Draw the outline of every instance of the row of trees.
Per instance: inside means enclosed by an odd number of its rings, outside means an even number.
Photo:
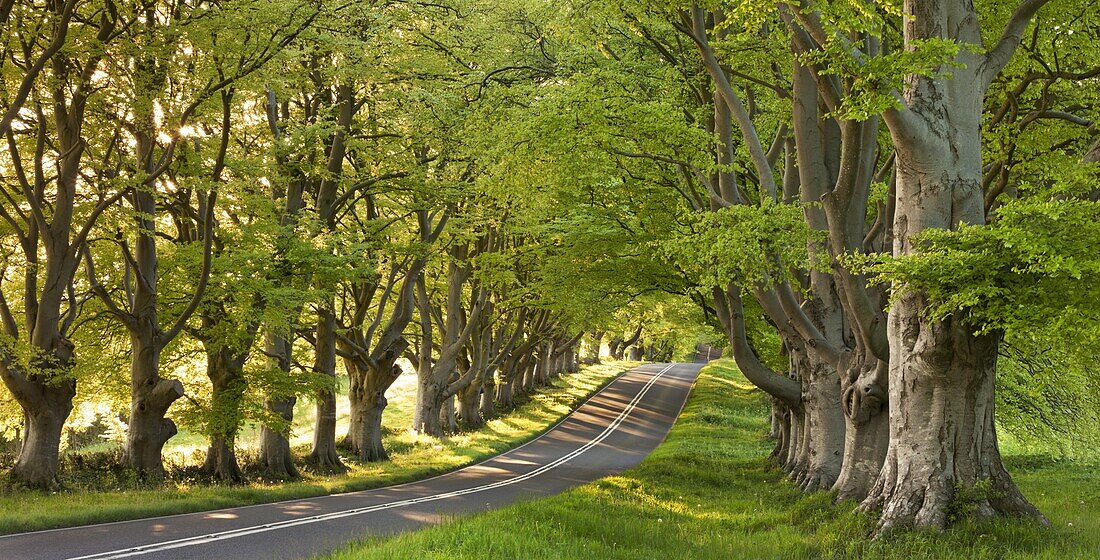
[[[1042,517],[1016,489],[998,454],[997,426],[1075,435],[1098,414],[1096,309],[1097,243],[1097,8],[1087,0],[1024,0],[1016,6],[937,1],[660,2],[647,0],[559,3],[520,0],[367,3],[134,1],[89,4],[4,1],[2,177],[5,264],[0,312],[6,334],[0,373],[25,415],[26,442],[13,474],[29,484],[52,484],[60,426],[79,395],[111,395],[130,406],[126,460],[155,476],[175,414],[211,436],[210,471],[234,478],[233,439],[245,417],[264,422],[263,460],[274,474],[294,473],[285,433],[296,397],[311,393],[319,408],[311,464],[338,469],[334,390],[338,371],[347,373],[353,412],[348,444],[362,460],[382,458],[379,418],[399,359],[414,364],[418,377],[417,430],[435,434],[452,427],[451,398],[458,418],[473,424],[530,382],[533,364],[552,364],[571,354],[582,331],[616,355],[668,359],[681,333],[722,332],[745,376],[774,399],[775,460],[806,490],[829,490],[881,513],[881,529],[902,525],[943,527],[960,496],[979,514]],[[111,360],[132,355],[131,374],[121,386]],[[205,365],[205,375],[187,375],[193,362]]]
[[[0,300],[3,335],[0,375],[20,413],[9,419],[22,442],[10,477],[23,486],[55,488],[63,428],[76,402],[99,401],[126,412],[123,462],[145,478],[163,478],[162,451],[182,420],[210,438],[204,470],[222,481],[242,480],[234,444],[246,420],[262,423],[259,461],[267,477],[297,476],[288,436],[297,398],[308,395],[318,407],[308,464],[323,472],[341,471],[340,443],[362,462],[386,459],[381,421],[388,389],[409,362],[418,375],[415,430],[434,436],[479,423],[561,372],[575,369],[580,335],[586,328],[612,329],[636,295],[603,293],[599,308],[581,311],[566,276],[547,273],[572,257],[551,237],[537,201],[497,189],[471,133],[495,102],[489,90],[509,83],[509,72],[524,72],[533,84],[543,78],[547,54],[533,23],[515,5],[502,12],[478,2],[444,4],[127,0],[92,2],[3,2],[2,102],[0,184],[4,264]],[[351,426],[341,442],[336,431],[338,374],[347,378]]]
[[[775,460],[807,491],[829,490],[881,514],[880,530],[901,526],[945,527],[959,499],[976,515],[1043,518],[1012,482],[999,454],[995,407],[1009,410],[1001,425],[1057,435],[1067,446],[1097,414],[1095,299],[1097,223],[1096,170],[1096,24],[1100,14],[1091,2],[1057,1],[1032,24],[1045,1],[975,7],[970,2],[656,2],[624,0],[571,6],[559,18],[555,91],[510,89],[515,105],[490,136],[502,169],[533,168],[507,180],[515,184],[549,181],[557,190],[562,214],[591,216],[590,225],[578,225],[572,239],[622,239],[619,263],[630,260],[649,285],[688,297],[726,334],[739,368],[774,400]],[[997,383],[998,363],[1010,374]]]

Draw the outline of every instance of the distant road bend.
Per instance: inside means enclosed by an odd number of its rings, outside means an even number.
[[[410,530],[451,517],[497,508],[520,500],[553,494],[635,466],[663,440],[680,412],[702,364],[645,364],[617,378],[555,427],[531,442],[478,464],[426,480],[378,489],[204,512],[0,536],[0,560],[217,559],[301,559],[338,548],[349,541]]]

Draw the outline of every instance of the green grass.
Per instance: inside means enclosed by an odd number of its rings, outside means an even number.
[[[190,479],[169,480],[165,486],[153,488],[131,488],[123,478],[114,486],[91,491],[77,483],[68,484],[69,490],[56,493],[8,490],[0,493],[0,534],[198,511],[366,489],[421,479],[464,466],[514,447],[542,433],[617,375],[636,363],[613,363],[600,366],[585,366],[580,373],[566,375],[555,381],[555,387],[542,390],[516,409],[490,421],[481,429],[439,439],[412,433],[404,427],[410,426],[415,394],[411,387],[395,386],[384,419],[385,426],[392,427],[384,440],[391,457],[389,461],[374,463],[348,462],[349,472],[344,475],[325,476],[306,473],[304,478],[298,482],[272,483],[257,482],[235,486],[206,484]],[[189,453],[179,448],[195,444],[185,437],[185,442],[174,447],[176,453]]]
[[[725,360],[704,368],[685,410],[666,441],[637,468],[552,497],[530,501],[391,538],[366,540],[324,558],[328,560],[409,559],[619,559],[854,558],[939,559],[1100,558],[1100,472],[1090,465],[1025,455],[1018,449],[1007,449],[1010,468],[1023,489],[1049,517],[1054,527],[1044,528],[1023,521],[968,522],[941,534],[921,532],[870,540],[874,516],[855,513],[853,504],[833,505],[829,494],[803,494],[764,462],[772,444],[764,438],[767,408],[761,395]]]

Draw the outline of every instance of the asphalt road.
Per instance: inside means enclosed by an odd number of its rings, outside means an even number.
[[[478,464],[426,480],[378,489],[197,513],[19,534],[0,537],[0,560],[204,559],[300,559],[335,549],[348,542],[369,536],[399,533],[457,516],[496,508],[521,500],[553,494],[635,466],[663,440],[682,408],[701,364],[647,364],[620,376],[544,435],[522,446]]]

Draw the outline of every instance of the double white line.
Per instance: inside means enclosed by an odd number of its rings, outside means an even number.
[[[648,381],[610,424],[596,437],[564,456],[524,474],[496,482],[460,490],[325,514],[191,537],[136,547],[71,558],[67,560],[112,560],[135,557],[158,552],[204,544],[292,527],[348,517],[477,493],[522,482],[558,467],[594,447],[611,435],[625,420],[655,383],[672,368],[671,364],[652,376]]]

